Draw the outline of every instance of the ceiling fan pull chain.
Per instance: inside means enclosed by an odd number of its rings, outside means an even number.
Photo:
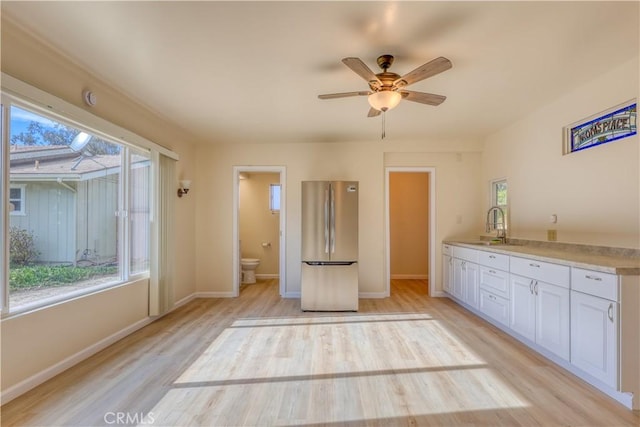
[[[386,135],[385,122],[386,113],[384,110],[382,113],[382,128],[381,139],[384,139]]]

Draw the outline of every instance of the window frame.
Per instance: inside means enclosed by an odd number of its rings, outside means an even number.
[[[282,189],[280,183],[273,183],[269,185],[269,208],[272,214],[276,214],[280,212],[281,206],[281,193]],[[276,192],[277,194],[277,206],[275,206],[276,202]],[[275,191],[276,189],[277,187],[277,191]]]
[[[158,167],[156,161],[159,153],[179,161],[179,155],[126,129],[120,127],[50,94],[3,73],[2,72],[1,112],[0,128],[2,133],[0,171],[2,178],[0,208],[2,224],[0,232],[4,244],[0,249],[0,314],[5,318],[60,303],[108,289],[125,285],[147,278],[153,283],[158,282],[153,266],[157,259],[153,246],[156,242],[158,231],[154,220],[158,187],[156,171]],[[130,259],[122,253],[118,261],[119,279],[107,283],[91,285],[83,289],[62,294],[52,298],[44,298],[35,302],[18,306],[14,310],[9,305],[9,242],[5,237],[9,235],[9,210],[8,199],[10,188],[22,184],[10,184],[9,152],[10,138],[10,114],[12,105],[27,110],[63,124],[92,134],[122,147],[124,153],[143,151],[149,153],[151,171],[149,178],[149,201],[151,222],[149,233],[149,268],[142,272],[131,274],[127,271]],[[128,218],[125,204],[119,203],[117,214],[120,231],[127,226]],[[128,187],[125,193],[119,192],[119,198],[127,198],[130,196]],[[130,172],[123,163],[121,173],[127,176]],[[119,245],[130,244],[119,237],[120,241]],[[26,194],[24,188],[21,195],[26,201]],[[121,181],[121,186],[127,185]]]
[[[13,184],[9,183],[9,196],[6,198],[9,202],[9,214],[13,216],[26,216],[26,184]],[[16,206],[12,203],[17,198],[11,198],[10,194],[13,189],[20,189],[20,196],[19,200],[20,204],[20,210],[11,209],[11,205]]]
[[[508,181],[506,177],[501,178],[497,178],[490,181],[491,190],[490,193],[490,207],[496,206],[502,209],[504,213],[504,226],[506,230],[508,223],[509,225],[509,210]],[[502,184],[506,185],[506,203],[501,205],[498,201],[498,186]],[[494,211],[491,220],[491,224],[497,224],[498,218],[498,213]]]

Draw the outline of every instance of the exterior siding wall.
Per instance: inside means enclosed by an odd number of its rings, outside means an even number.
[[[77,216],[78,220],[76,245],[77,249],[76,259],[81,262],[94,263],[105,263],[116,259],[117,253],[117,218],[115,214],[117,207],[117,198],[119,174],[79,182],[77,196]]]
[[[40,254],[38,258],[38,262],[55,263],[72,263],[75,259],[76,220],[75,197],[72,191],[55,182],[20,182],[16,181],[15,184],[26,184],[25,191],[25,215],[10,215],[10,226],[26,230],[33,234],[36,248]]]

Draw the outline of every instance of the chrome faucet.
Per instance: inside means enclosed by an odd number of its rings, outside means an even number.
[[[502,244],[506,243],[506,234],[507,230],[506,219],[503,209],[497,206],[492,206],[487,213],[486,230],[487,234],[493,230],[497,230],[497,234],[496,238],[500,240]],[[492,220],[491,216],[495,210],[496,213]],[[501,217],[501,221],[498,221],[498,212]]]

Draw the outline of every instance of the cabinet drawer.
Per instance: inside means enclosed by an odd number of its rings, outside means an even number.
[[[479,310],[484,314],[502,324],[509,327],[509,300],[491,293],[484,289],[480,289],[479,298]]]
[[[604,273],[573,267],[571,269],[571,289],[577,291],[596,296],[617,302],[619,294],[618,289],[618,276],[611,274]]]
[[[487,251],[480,251],[478,256],[479,258],[479,264],[501,270],[508,271],[509,269],[509,256],[507,255],[489,252]]]
[[[509,279],[509,275],[507,272],[491,268],[482,265],[479,270],[479,286],[498,295],[508,299],[510,295]]]
[[[452,246],[447,244],[443,244],[442,247],[442,254],[445,255],[453,255]]]
[[[512,256],[510,260],[510,272],[515,274],[568,288],[570,284],[570,267],[562,265],[524,258],[516,257]]]
[[[453,248],[453,257],[457,258],[471,262],[478,263],[478,251],[474,249],[467,248],[463,247],[455,246]]]

